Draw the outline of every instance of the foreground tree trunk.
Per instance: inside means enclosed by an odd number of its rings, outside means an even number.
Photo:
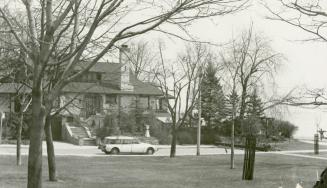
[[[47,149],[48,163],[49,177],[49,181],[57,181],[56,174],[56,165],[54,148],[52,135],[51,124],[51,118],[49,115],[46,117],[45,124],[45,132]]]
[[[32,124],[30,128],[30,144],[28,158],[28,177],[27,188],[42,188],[42,150],[43,130],[45,122],[45,109],[43,105],[42,104],[42,92],[41,87],[33,87],[32,94]]]
[[[16,163],[18,166],[22,164],[21,161],[21,143],[22,135],[21,137],[22,132],[23,122],[23,116],[24,118],[23,114],[22,109],[19,114],[19,123],[17,127],[17,133],[16,138],[17,136],[16,149]]]
[[[176,150],[177,136],[176,129],[176,125],[173,125],[172,130],[172,136],[171,147],[170,154],[170,158],[172,158],[176,156]]]
[[[245,149],[244,152],[245,152],[244,157],[243,171],[242,180],[253,180],[254,170],[255,163],[256,137],[252,135],[246,137]]]

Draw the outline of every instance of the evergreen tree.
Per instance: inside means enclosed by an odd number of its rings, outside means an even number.
[[[263,117],[264,115],[263,104],[260,98],[257,93],[257,92],[256,88],[250,96],[248,102],[246,113],[247,117],[249,117],[253,116],[257,118]]]
[[[224,117],[225,99],[220,82],[216,75],[217,73],[217,68],[214,64],[210,62],[207,66],[204,73],[201,84],[201,105],[202,111],[201,115],[205,120],[208,126],[210,127],[214,126],[215,125],[213,124],[218,122]]]
[[[264,115],[263,104],[260,98],[257,94],[256,88],[250,96],[247,102],[245,125],[243,133],[247,134],[248,135],[255,135],[259,133],[259,132],[262,128],[262,124],[261,119]]]

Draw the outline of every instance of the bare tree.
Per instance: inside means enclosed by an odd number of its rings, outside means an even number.
[[[2,18],[10,28],[10,30],[23,51],[26,53],[30,68],[33,70],[32,99],[32,125],[30,128],[30,142],[28,162],[28,188],[38,188],[42,187],[42,143],[43,131],[47,115],[51,110],[53,103],[58,97],[62,88],[86,72],[109,52],[113,49],[118,42],[147,32],[155,29],[164,24],[172,24],[180,27],[184,27],[194,20],[211,16],[215,16],[227,14],[238,10],[244,5],[245,1],[239,0],[212,0],[208,1],[198,0],[164,1],[160,2],[146,1],[142,1],[104,0],[100,1],[82,0],[72,0],[68,1],[64,0],[57,2],[50,0],[42,0],[37,3],[31,0],[22,0],[21,3],[25,8],[24,14],[28,21],[28,27],[25,31],[29,37],[28,43],[21,39],[13,27],[19,27],[19,22],[16,22],[10,9],[5,7],[0,8],[0,14]],[[47,78],[46,71],[55,65],[61,65],[62,71],[52,88],[48,93],[43,92],[47,84]],[[83,67],[80,71],[74,71],[76,66],[81,66],[82,63]],[[137,19],[134,15],[140,15],[140,13],[145,13]],[[82,17],[78,15],[86,15],[88,16]]]
[[[242,121],[245,117],[246,110],[250,94],[254,90],[259,86],[263,86],[262,80],[266,77],[272,77],[276,69],[280,62],[282,55],[273,51],[266,39],[253,33],[252,25],[250,29],[242,34],[240,39],[232,41],[227,53],[221,54],[221,56],[227,75],[228,75],[226,81],[230,87],[231,91],[228,100],[231,107],[232,126],[231,139],[231,168],[234,168],[234,132],[235,120],[237,116],[241,123],[242,130],[244,129]],[[275,102],[268,107],[266,108],[270,108],[279,103]]]
[[[23,85],[18,86],[20,87],[18,91],[17,90],[16,102],[17,102],[19,106],[19,111],[16,113],[18,113],[19,121],[17,127],[16,140],[17,138],[16,149],[16,163],[17,165],[21,165],[22,164],[21,159],[21,147],[22,135],[22,131],[24,120],[24,116],[29,107],[31,103],[30,93],[25,89],[27,88]]]
[[[172,136],[170,155],[170,157],[175,157],[176,153],[176,147],[178,128],[185,126],[187,117],[189,117],[193,110],[195,106],[198,99],[198,92],[199,76],[201,73],[203,67],[207,60],[208,56],[207,52],[203,46],[198,44],[191,47],[188,47],[185,54],[180,56],[176,62],[169,64],[164,58],[161,45],[159,49],[161,60],[161,67],[160,71],[156,75],[156,80],[158,83],[159,87],[163,93],[165,101],[167,104],[168,110],[171,116],[172,122],[171,132]]]
[[[318,0],[310,1],[288,0],[278,0],[279,4],[283,6],[280,9],[273,5],[267,2],[263,5],[269,10],[269,12],[273,15],[268,17],[268,19],[282,21],[300,29],[308,33],[313,36],[303,40],[312,41],[320,41],[327,42],[327,33],[326,35],[327,28],[326,24],[327,18],[327,6],[325,2]]]
[[[148,43],[140,41],[141,42],[136,43],[132,43],[129,47],[129,53],[127,54],[128,60],[131,66],[132,72],[133,70],[135,77],[141,80],[146,80],[151,70],[154,63],[155,57],[156,59],[156,54],[151,49]]]
[[[247,102],[247,100],[251,91],[262,84],[262,80],[267,76],[272,78],[277,69],[278,65],[281,63],[282,57],[281,53],[276,53],[270,46],[268,40],[258,35],[253,33],[252,26],[247,32],[243,33],[239,42],[232,42],[231,52],[227,54],[228,58],[223,56],[225,63],[233,73],[235,80],[239,85],[240,95],[240,104],[239,115],[240,119],[244,118]]]
[[[235,125],[238,107],[238,103],[239,101],[237,91],[237,83],[236,81],[239,67],[230,66],[232,65],[225,60],[223,56],[224,69],[225,68],[227,73],[228,73],[230,78],[227,78],[233,81],[230,84],[230,89],[231,91],[229,95],[227,95],[227,101],[231,108],[232,109],[228,109],[227,107],[227,112],[227,114],[231,115],[232,124],[231,131],[231,161],[230,168],[233,169],[235,168],[234,159],[235,138]],[[228,111],[228,110],[232,110],[230,111]]]
[[[274,6],[267,2],[264,5],[267,9],[272,15],[266,17],[271,20],[275,20],[284,22],[297,28],[298,28],[311,36],[303,39],[305,41],[310,41],[327,42],[327,6],[326,2],[319,0],[310,1],[288,0],[279,0],[280,9]],[[283,104],[294,106],[299,106],[309,108],[316,108],[327,104],[326,98],[325,89],[300,88],[294,96],[283,102]]]
[[[31,103],[30,96],[30,91],[28,87],[29,81],[26,68],[24,61],[24,55],[21,50],[17,43],[9,41],[15,40],[9,31],[11,30],[6,23],[2,20],[0,20],[2,22],[0,23],[2,30],[0,33],[0,56],[1,78],[1,82],[4,83],[9,84],[15,91],[12,97],[14,99],[15,107],[15,111],[12,113],[10,108],[10,116],[13,114],[18,116],[18,122],[14,125],[16,125],[16,136],[15,134],[17,140],[16,145],[16,164],[21,166],[21,152],[22,130],[24,121],[24,117],[27,110]],[[23,32],[19,32],[19,36],[25,39]],[[18,14],[17,19],[21,21],[22,17]]]

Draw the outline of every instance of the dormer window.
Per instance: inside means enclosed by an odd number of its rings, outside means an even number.
[[[98,82],[102,80],[102,74],[98,72],[87,72],[83,75],[82,76],[80,80],[83,82]]]

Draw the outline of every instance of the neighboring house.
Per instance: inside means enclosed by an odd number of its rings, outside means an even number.
[[[18,94],[25,93],[29,93],[31,90],[27,87],[20,84],[14,83],[0,83],[0,110],[1,114],[3,114],[1,118],[4,118],[0,121],[2,121],[2,126],[0,127],[0,131],[4,137],[13,137],[12,132],[14,132],[12,128],[11,130],[8,125],[11,124],[12,120],[12,113],[10,112],[15,112],[19,111],[19,108],[15,102],[15,100]],[[26,103],[29,101],[25,101]]]
[[[133,109],[141,110],[145,114],[151,112],[155,112],[157,121],[161,121],[161,116],[167,117],[169,115],[167,111],[162,92],[156,87],[149,83],[142,82],[135,77],[129,67],[126,54],[128,50],[127,46],[121,46],[119,63],[98,62],[90,70],[75,81],[70,83],[64,88],[60,97],[57,102],[57,108],[65,106],[65,110],[62,111],[58,117],[53,120],[52,125],[53,135],[54,139],[66,141],[81,145],[90,144],[94,144],[94,135],[95,129],[100,128],[103,124],[103,120],[106,114],[121,112],[128,112]],[[0,85],[0,101],[4,104],[0,107],[4,111],[10,111],[9,107],[12,103],[10,99],[11,94],[14,93],[14,89],[8,89],[12,92],[6,92],[7,89],[2,89]],[[78,71],[80,70],[89,63],[85,62],[74,70]]]

